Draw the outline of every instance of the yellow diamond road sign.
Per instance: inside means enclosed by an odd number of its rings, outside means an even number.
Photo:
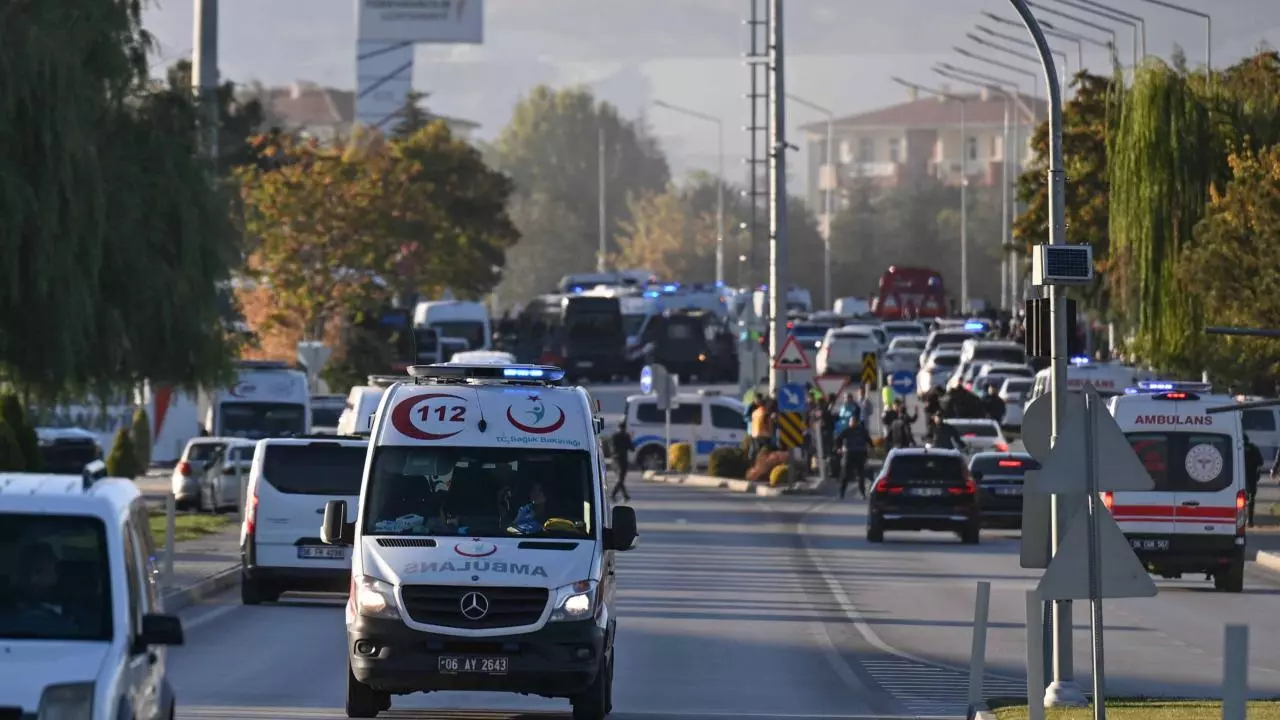
[[[864,353],[862,361],[861,381],[863,385],[877,385],[879,380],[877,357],[876,353]]]

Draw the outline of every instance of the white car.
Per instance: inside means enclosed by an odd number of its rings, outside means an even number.
[[[889,374],[904,371],[909,372],[914,371],[918,368],[919,358],[919,352],[911,349],[899,349],[885,352],[881,365],[883,372]]]
[[[999,425],[993,419],[948,419],[943,421],[956,429],[965,445],[967,453],[984,452],[1009,452],[1008,443]]]
[[[172,472],[171,479],[171,489],[177,510],[184,510],[196,508],[204,497],[202,480],[209,465],[217,457],[221,456],[222,452],[229,443],[236,442],[253,444],[249,441],[233,438],[211,437],[197,437],[188,441]]]
[[[960,353],[958,349],[943,349],[931,353],[925,361],[917,375],[917,394],[922,395],[928,392],[935,386],[945,387],[959,363]]]
[[[1005,379],[999,391],[999,397],[1005,402],[1006,412],[1002,423],[1005,428],[1021,430],[1026,401],[1030,394],[1034,381],[1028,378],[1009,377]]]
[[[927,337],[922,335],[908,335],[895,337],[889,342],[888,351],[913,349],[919,356],[923,352],[927,341]]]

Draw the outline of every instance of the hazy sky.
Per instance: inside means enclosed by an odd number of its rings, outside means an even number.
[[[436,111],[482,122],[481,137],[493,137],[507,120],[517,98],[537,83],[590,85],[630,116],[645,114],[663,140],[676,172],[716,166],[714,126],[651,106],[656,98],[725,119],[727,172],[736,178],[749,147],[746,133],[748,72],[740,60],[749,40],[743,22],[752,0],[486,0],[485,44],[472,46],[419,46],[414,86],[433,95],[429,102]],[[785,17],[788,91],[844,116],[905,100],[905,92],[889,79],[893,74],[921,84],[937,86],[941,79],[929,70],[939,60],[1030,82],[1030,78],[962,58],[951,49],[957,44],[1016,64],[1021,61],[974,44],[963,36],[977,23],[1021,37],[1024,31],[998,25],[980,15],[985,10],[1008,18],[1014,15],[1006,0],[788,0]],[[220,66],[223,79],[279,85],[302,79],[345,89],[355,86],[355,0],[220,0]],[[1234,61],[1263,42],[1280,46],[1280,3],[1275,0],[1177,0],[1177,4],[1213,12],[1213,66]],[[1205,62],[1205,21],[1137,0],[1104,0],[1108,5],[1145,18],[1148,54],[1167,56],[1177,43],[1193,65]],[[145,23],[161,44],[154,71],[191,53],[193,0],[151,0]],[[817,112],[790,104],[788,122],[796,144],[803,146],[795,126],[824,119]],[[1094,16],[1090,22],[1117,27],[1122,63],[1131,62],[1131,29]],[[1061,28],[1106,39],[1101,32],[1039,10],[1038,15]],[[1106,65],[1105,50],[1086,46],[1085,63],[1098,70]],[[1038,0],[1044,8],[1084,16],[1059,0]],[[1074,43],[1053,41],[1069,53],[1072,72],[1076,63]],[[803,164],[803,152],[792,156]]]

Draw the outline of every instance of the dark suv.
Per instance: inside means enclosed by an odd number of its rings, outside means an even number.
[[[977,483],[982,476],[970,473],[963,454],[953,450],[911,448],[891,450],[871,490],[869,502],[866,535],[868,542],[882,543],[885,530],[931,530],[956,532],[965,544],[979,543],[981,526],[980,505]]]
[[[981,478],[979,483],[981,520],[983,528],[1021,529],[1025,471],[1037,469],[1036,461],[1027,453],[1006,453],[984,452],[972,456],[969,463],[970,474]]]

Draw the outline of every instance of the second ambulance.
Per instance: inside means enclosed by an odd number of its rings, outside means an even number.
[[[1151,382],[1144,382],[1109,400],[1109,409],[1154,482],[1152,491],[1103,493],[1101,497],[1148,571],[1165,578],[1179,578],[1185,574],[1206,575],[1220,592],[1242,592],[1244,579],[1246,494],[1243,460],[1244,437],[1239,412],[1212,412],[1208,410],[1235,404],[1229,396],[1211,394],[1210,386],[1200,383]]]
[[[615,552],[630,550],[637,540],[635,512],[628,506],[610,507],[600,435],[603,425],[583,388],[559,386],[565,372],[555,367],[444,364],[409,368],[411,377],[386,389],[375,417],[358,508],[335,500],[327,503],[320,537],[328,544],[353,545],[351,590],[346,611],[347,647],[346,716],[371,718],[390,707],[392,695],[448,690],[509,692],[569,699],[575,720],[602,720],[611,710],[615,628]]]

